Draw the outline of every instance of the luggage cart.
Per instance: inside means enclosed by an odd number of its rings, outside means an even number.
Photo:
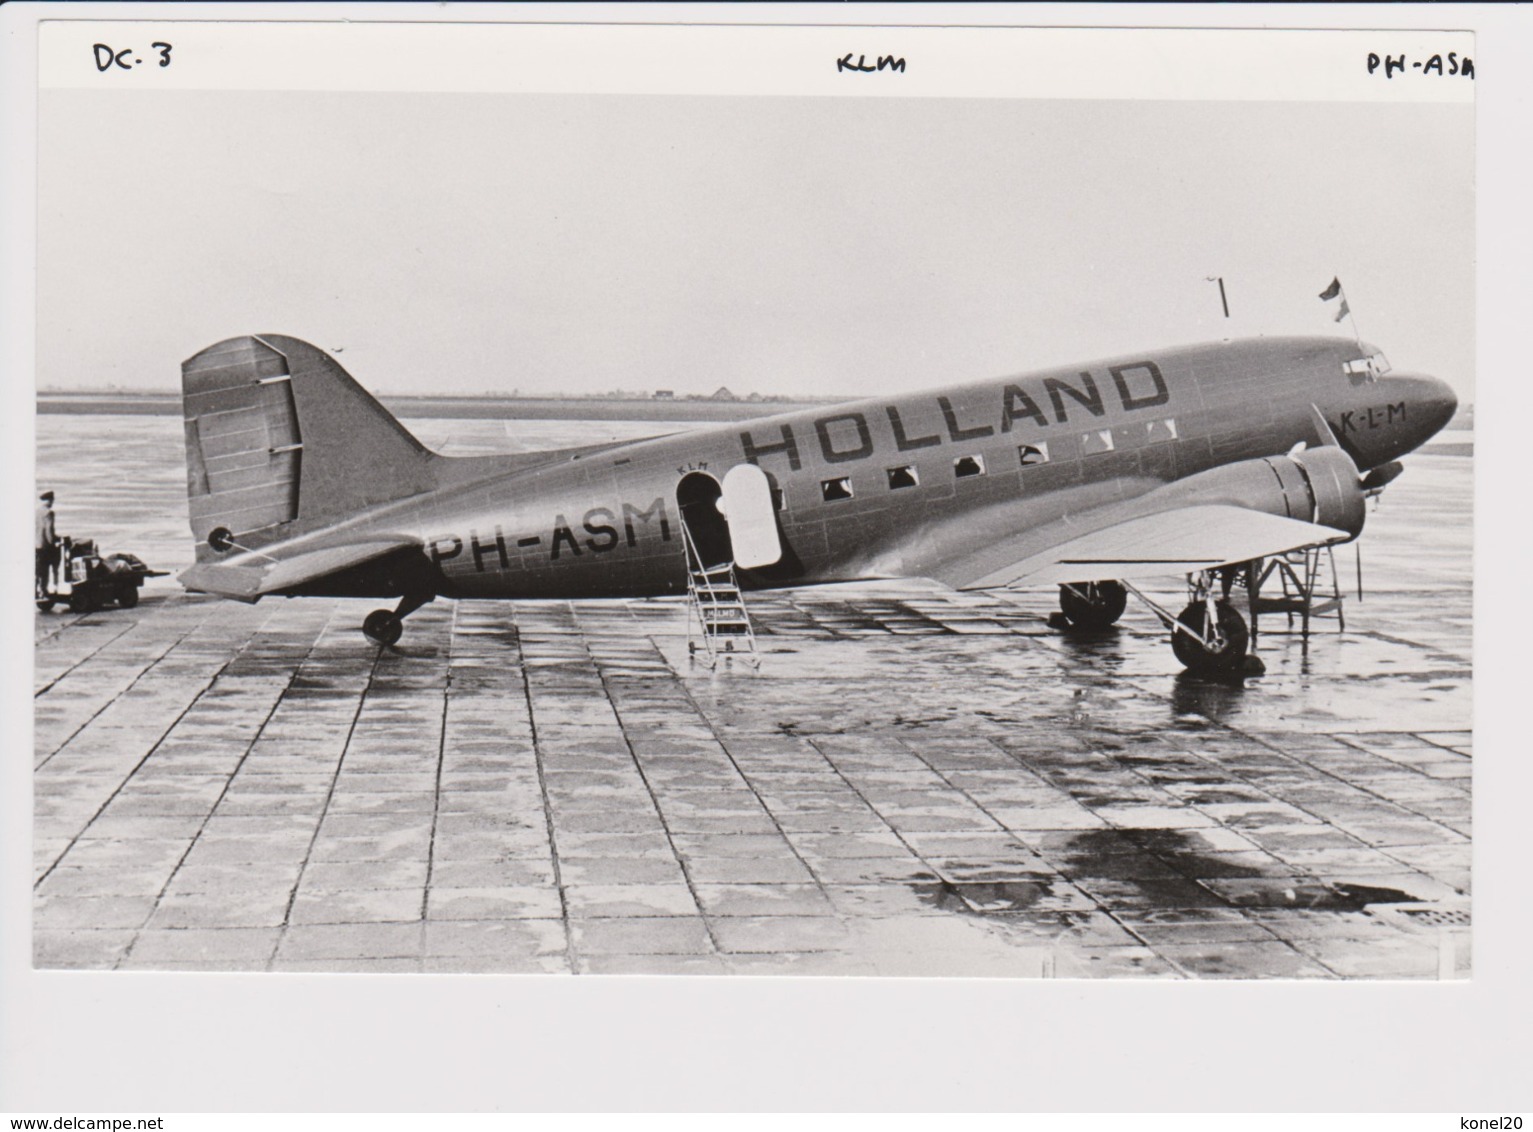
[[[39,611],[49,612],[56,603],[65,602],[73,613],[91,613],[113,602],[124,610],[137,606],[141,586],[146,578],[167,575],[166,571],[152,570],[133,554],[121,552],[103,558],[99,554],[94,540],[73,540],[66,538],[60,542],[60,589],[36,596],[36,604]]]

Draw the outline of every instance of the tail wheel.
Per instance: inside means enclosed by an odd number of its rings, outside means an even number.
[[[1114,580],[1060,586],[1060,609],[1073,627],[1084,629],[1105,629],[1116,623],[1126,608],[1127,592],[1124,586]]]
[[[1171,644],[1177,658],[1188,670],[1210,672],[1234,672],[1242,669],[1249,642],[1249,630],[1239,612],[1225,600],[1216,604],[1217,633],[1207,633],[1207,602],[1196,601],[1186,607],[1176,620],[1190,632],[1173,630]],[[1215,639],[1210,643],[1205,639],[1211,636]]]
[[[367,638],[378,644],[388,646],[395,644],[401,638],[403,628],[402,619],[390,610],[380,609],[372,612],[365,618],[362,628]]]

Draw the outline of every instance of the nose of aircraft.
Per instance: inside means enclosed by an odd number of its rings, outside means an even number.
[[[1338,412],[1336,435],[1361,470],[1374,469],[1414,451],[1445,427],[1456,411],[1458,403],[1454,390],[1443,380],[1420,374],[1390,374],[1372,383],[1355,386],[1351,406]]]
[[[1412,415],[1411,426],[1415,446],[1421,444],[1445,427],[1457,410],[1458,402],[1455,392],[1445,381],[1425,375],[1404,375],[1388,379],[1401,384],[1401,389]]]

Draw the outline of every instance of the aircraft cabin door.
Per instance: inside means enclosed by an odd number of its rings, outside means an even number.
[[[778,524],[769,481],[765,473],[755,464],[743,464],[732,467],[724,477],[722,507],[732,540],[736,566],[747,569],[777,564],[782,555]]]
[[[747,464],[734,467],[726,475],[722,485],[711,474],[690,472],[677,483],[676,495],[681,517],[702,566],[713,567],[731,563],[740,568],[748,569],[772,565],[780,560],[782,551],[769,481],[758,466]]]

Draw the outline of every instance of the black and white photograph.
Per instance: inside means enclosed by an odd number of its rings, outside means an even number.
[[[149,975],[246,988],[475,986],[560,995],[570,986],[854,988],[1077,987],[1191,1004],[1194,984],[1471,990],[1477,980],[1475,773],[1477,276],[1477,37],[1470,31],[662,26],[495,22],[199,23],[99,17],[42,22],[38,39],[32,485],[35,530],[30,797],[29,971],[116,990]]]
[[[1470,512],[1474,397],[1471,40],[1445,37],[1438,100],[1406,103],[383,92],[43,90],[40,109],[34,959],[38,967],[137,970],[889,975],[1152,979],[1454,979],[1470,975]]]

